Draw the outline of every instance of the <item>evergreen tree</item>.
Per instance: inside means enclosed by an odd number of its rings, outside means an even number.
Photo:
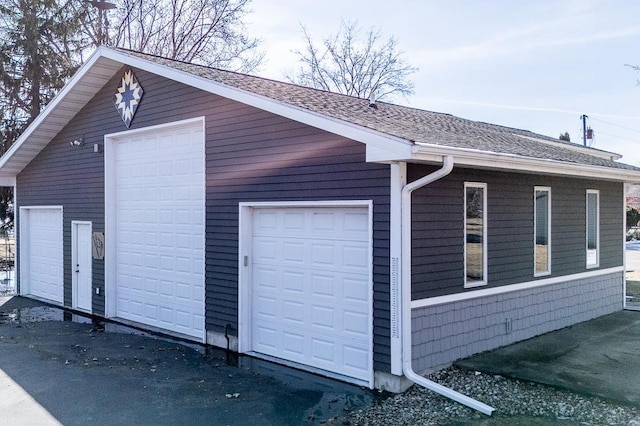
[[[86,8],[82,2],[65,0],[0,0],[0,112],[2,112],[0,154],[4,154],[16,140],[29,123],[35,119],[44,107],[77,69],[77,59],[83,44],[78,30],[80,21]],[[10,188],[3,188],[0,194],[0,221],[11,215],[10,206],[12,197]]]

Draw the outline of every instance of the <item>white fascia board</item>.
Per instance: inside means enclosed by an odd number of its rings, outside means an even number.
[[[313,127],[363,143],[367,144],[367,161],[392,161],[404,158],[410,154],[413,143],[404,139],[387,135],[383,133],[288,104],[251,92],[233,87],[196,75],[159,64],[122,52],[111,50],[104,50],[104,56],[170,79],[265,111],[306,124]]]
[[[550,175],[567,176],[583,178],[595,178],[599,179],[633,183],[640,182],[640,171],[629,170],[590,165],[578,164],[554,160],[532,158],[509,154],[466,149],[427,144],[417,144],[413,149],[412,158],[404,160],[411,162],[425,162],[439,164],[444,154],[454,156],[456,165],[474,168],[493,169],[524,173],[536,173]]]
[[[366,153],[366,162],[377,162],[381,163],[402,161],[411,156],[413,145],[403,145],[395,144],[392,142],[388,142],[385,147],[378,144],[367,144]]]

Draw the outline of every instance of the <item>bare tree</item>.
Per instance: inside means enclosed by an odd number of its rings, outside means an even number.
[[[117,9],[111,12],[110,19],[114,23],[110,43],[114,46],[194,63],[245,72],[253,71],[262,61],[263,55],[257,49],[260,40],[246,36],[242,20],[247,13],[250,0],[119,0]]]
[[[378,99],[390,98],[395,95],[409,96],[414,93],[414,84],[409,78],[410,74],[415,73],[418,69],[407,64],[403,57],[403,52],[399,50],[397,40],[393,37],[384,40],[380,29],[371,29],[363,35],[356,22],[342,22],[337,34],[324,39],[320,47],[315,44],[304,26],[302,25],[306,46],[304,51],[294,51],[298,56],[301,65],[296,74],[285,76],[291,82],[320,89],[368,99],[373,94]]]

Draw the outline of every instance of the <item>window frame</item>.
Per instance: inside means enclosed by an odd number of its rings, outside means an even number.
[[[586,215],[585,232],[585,257],[586,255],[585,263],[587,269],[596,268],[600,267],[600,191],[595,189],[587,189],[586,194],[585,211]],[[589,203],[590,195],[595,195],[596,205],[595,218],[596,222],[595,227],[595,234],[596,240],[595,249],[590,250],[595,250],[595,254],[590,257],[589,240],[590,235],[589,231],[590,227],[589,219]],[[595,258],[594,261],[590,262],[590,258]]]
[[[487,183],[479,182],[464,182],[464,191],[463,214],[464,219],[463,226],[464,267],[464,288],[471,288],[485,286],[488,284],[488,275],[487,224]],[[472,281],[469,280],[467,274],[468,265],[467,234],[467,188],[479,188],[483,190],[482,211],[482,280]]]
[[[551,205],[552,196],[551,191],[551,187],[543,186],[534,186],[534,231],[533,235],[534,251],[534,277],[547,276],[551,274],[551,252],[552,248],[551,243],[551,228],[552,224],[551,219],[551,214],[552,210]],[[547,267],[545,271],[537,271],[538,245],[538,210],[537,205],[538,201],[537,192],[547,192],[547,217],[546,215],[547,223],[546,229],[547,253],[547,258],[546,263]]]

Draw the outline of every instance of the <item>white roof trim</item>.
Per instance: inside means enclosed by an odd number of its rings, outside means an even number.
[[[634,183],[640,183],[640,171],[622,169],[565,162],[556,160],[541,159],[510,154],[458,148],[421,143],[414,146],[412,156],[403,161],[412,162],[441,163],[443,155],[452,155],[456,166],[464,166],[472,168],[495,169],[521,173],[533,173],[550,175],[580,177],[585,178],[593,178]]]

